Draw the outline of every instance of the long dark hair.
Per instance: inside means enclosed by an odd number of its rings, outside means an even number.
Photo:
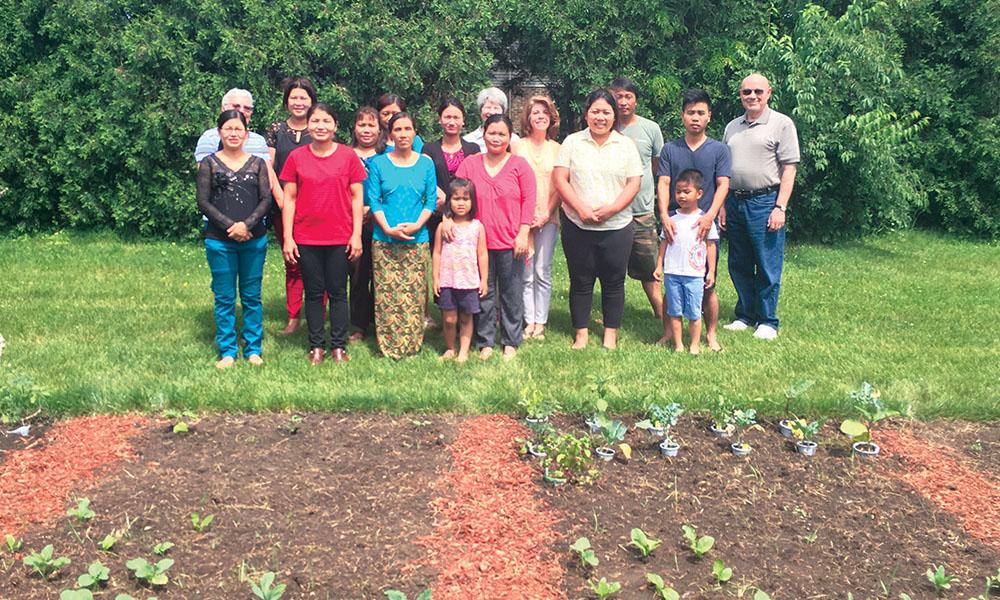
[[[469,219],[475,219],[477,212],[477,203],[474,184],[471,180],[462,178],[454,178],[448,186],[446,201],[444,207],[444,215],[450,218],[454,217],[451,205],[451,200],[455,191],[459,189],[467,189],[470,199],[470,204]]]
[[[239,119],[245,128],[249,126],[247,120],[243,113],[234,109],[222,111],[217,121],[217,129],[221,129],[224,124],[230,120],[235,119]]]
[[[292,91],[296,89],[303,89],[311,99],[311,104],[316,104],[318,100],[315,88],[310,80],[304,77],[295,76],[286,78],[282,83],[283,95],[283,105],[287,110],[289,97]]]

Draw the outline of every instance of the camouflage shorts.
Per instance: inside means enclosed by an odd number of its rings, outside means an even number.
[[[655,281],[653,274],[656,268],[659,247],[659,239],[655,214],[633,216],[634,228],[633,244],[628,264],[628,274],[631,278],[644,282]]]

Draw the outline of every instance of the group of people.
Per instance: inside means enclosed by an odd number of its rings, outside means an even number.
[[[269,222],[273,224],[285,261],[288,322],[282,334],[295,332],[305,311],[311,363],[349,361],[348,343],[373,334],[382,355],[397,359],[419,352],[429,322],[431,298],[440,307],[446,360],[467,361],[471,351],[488,360],[498,341],[504,358],[513,358],[525,338],[544,339],[552,292],[552,257],[560,236],[569,275],[569,305],[576,349],[588,345],[594,286],[600,280],[604,348],[615,349],[623,314],[626,276],[640,281],[654,313],[664,324],[662,343],[697,355],[704,312],[707,345],[718,352],[719,303],[716,293],[719,229],[729,238],[729,269],[738,297],[735,319],[725,329],[755,329],[755,337],[770,340],[778,335],[777,304],[784,244],[784,219],[799,157],[797,134],[790,118],[768,108],[770,84],[756,73],[744,79],[738,92],[747,112],[729,123],[722,142],[706,137],[713,104],[705,91],[689,90],[681,97],[684,136],[665,144],[658,124],[636,114],[637,84],[623,77],[589,94],[582,105],[586,127],[558,142],[559,112],[550,97],[528,97],[516,127],[508,115],[508,97],[498,88],[486,88],[476,98],[482,125],[464,136],[465,108],[455,97],[438,105],[439,141],[424,142],[401,97],[388,93],[354,113],[349,146],[336,140],[339,118],[306,78],[292,77],[283,84],[287,118],[272,124],[263,137],[249,130],[254,100],[245,89],[226,92],[216,127],[203,132],[196,148],[198,205],[205,219],[206,254],[212,275],[219,369],[234,365],[239,354],[236,317],[237,292],[243,308],[243,356],[253,365],[263,364],[261,285]],[[683,344],[683,318],[690,322],[688,344]]]

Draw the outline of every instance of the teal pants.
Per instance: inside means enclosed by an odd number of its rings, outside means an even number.
[[[238,354],[236,300],[238,291],[243,313],[243,326],[244,356],[261,355],[263,332],[263,314],[261,294],[263,271],[268,241],[266,236],[244,242],[205,239],[206,257],[212,276],[211,287],[215,298],[214,315],[216,326],[215,341],[221,357],[237,358]]]

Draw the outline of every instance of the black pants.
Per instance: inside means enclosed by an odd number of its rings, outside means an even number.
[[[373,229],[373,221],[369,221],[362,227],[362,242],[363,252],[360,258],[351,265],[350,282],[350,324],[366,335],[372,333],[374,326],[374,297],[372,251]]]
[[[323,246],[299,245],[299,265],[302,273],[305,295],[305,312],[308,328],[310,348],[325,348],[324,311],[323,293],[327,293],[330,303],[330,349],[346,349],[347,342],[348,320],[347,278],[350,267],[345,245]]]
[[[607,231],[584,230],[578,227],[562,213],[562,243],[568,269],[570,282],[569,301],[573,329],[585,329],[589,326],[595,280],[600,280],[601,286],[602,313],[605,327],[616,329],[620,327],[624,310],[625,278],[633,240],[634,226],[632,222],[622,229]]]

